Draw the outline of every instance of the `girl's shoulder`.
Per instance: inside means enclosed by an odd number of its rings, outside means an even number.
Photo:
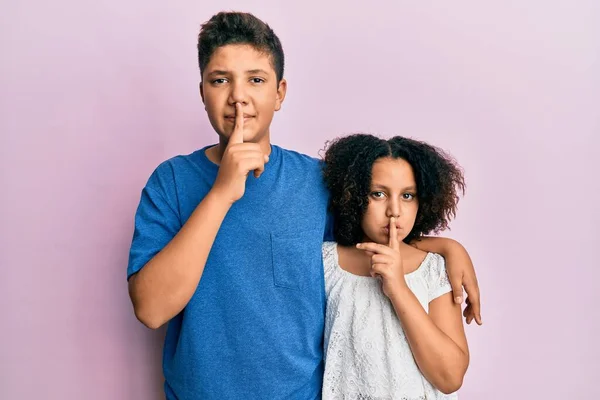
[[[331,255],[332,251],[336,251],[337,243],[332,241],[324,241],[322,245],[322,251],[324,256],[327,255]]]
[[[324,271],[326,276],[333,272],[337,270],[338,260],[337,243],[332,241],[327,241],[322,243],[322,255],[323,265]]]
[[[323,259],[326,260],[330,260],[334,261],[338,259],[337,252],[337,243],[332,241],[325,241],[322,245],[322,251]]]
[[[433,253],[429,253],[409,245],[405,245],[401,248],[401,252],[404,266],[405,274],[409,274],[416,271],[420,270],[424,267],[426,267],[426,263]]]
[[[440,296],[451,291],[452,290],[445,264],[445,259],[440,254],[434,253],[428,253],[423,263],[422,270],[423,268],[423,275],[427,283],[429,295],[429,302]]]

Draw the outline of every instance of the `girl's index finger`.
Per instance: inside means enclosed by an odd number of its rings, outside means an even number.
[[[394,250],[399,250],[400,248],[400,244],[398,240],[398,234],[394,216],[390,218],[389,231],[389,247],[393,249]]]
[[[356,246],[357,248],[366,252],[370,252],[376,254],[390,254],[390,250],[388,246],[376,243],[370,242],[367,242],[363,243],[358,243]]]

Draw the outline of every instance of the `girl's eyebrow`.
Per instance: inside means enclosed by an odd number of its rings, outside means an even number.
[[[371,188],[374,189],[381,189],[388,190],[390,189],[386,186],[381,184],[373,183]],[[412,186],[405,187],[400,190],[402,191],[416,191],[416,186],[414,185],[410,185]]]
[[[372,189],[383,189],[388,190],[388,188],[384,185],[374,183],[371,185]]]

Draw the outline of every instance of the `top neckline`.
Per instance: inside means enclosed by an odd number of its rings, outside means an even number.
[[[379,282],[380,279],[369,276],[358,275],[348,271],[341,267],[339,261],[338,246],[338,242],[333,242],[333,255],[336,268],[354,279],[361,280],[366,280],[370,281]],[[433,257],[433,253],[427,251],[427,253],[423,260],[417,268],[413,271],[407,274],[404,274],[405,278],[408,278],[413,276],[420,272],[425,265],[427,265],[431,257]]]

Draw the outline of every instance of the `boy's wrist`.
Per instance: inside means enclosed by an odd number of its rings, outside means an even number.
[[[232,200],[233,196],[228,195],[225,189],[221,188],[222,187],[213,186],[206,196],[208,199],[209,197],[219,202],[219,204],[225,203],[229,206],[233,205],[234,202],[235,204],[235,200]]]
[[[221,206],[225,206],[228,208],[232,206],[236,202],[231,199],[231,196],[228,197],[224,190],[219,188],[213,187],[206,195],[205,199],[210,202],[214,202]]]

